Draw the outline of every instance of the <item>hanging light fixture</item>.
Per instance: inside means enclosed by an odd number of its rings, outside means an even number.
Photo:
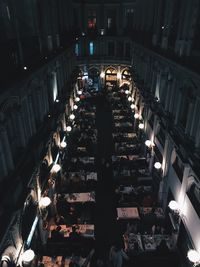
[[[79,96],[78,98],[77,96],[75,99],[76,102],[79,102],[80,100]]]
[[[125,90],[125,94],[129,95],[127,94],[129,94],[129,90]]]
[[[194,263],[194,266],[198,266],[196,265],[200,264],[200,252],[199,254],[196,250],[192,249],[188,251],[187,256],[189,260],[193,263]]]
[[[21,256],[21,261],[25,263],[29,263],[34,259],[35,255],[34,251],[30,249],[26,250]]]
[[[139,118],[139,114],[137,113],[135,113],[134,116],[135,119],[138,119]]]
[[[158,171],[161,167],[161,163],[159,162],[155,162],[154,166]]]
[[[51,202],[51,199],[48,197],[42,197],[39,202],[39,206],[42,208],[49,206]]]
[[[66,128],[67,132],[69,132],[73,129],[72,128],[71,126],[67,126]]]
[[[77,91],[78,95],[81,95],[83,93],[81,92],[83,91],[79,90]]]
[[[131,109],[135,109],[136,107],[136,105],[135,104],[131,104],[130,108],[131,106]]]
[[[68,144],[64,141],[63,140],[60,144],[61,149],[62,148],[65,148],[67,145]]]
[[[77,110],[78,108],[77,104],[76,106],[75,104],[73,107],[74,110]]]
[[[132,97],[130,95],[128,98],[129,103],[130,102],[132,101]]]
[[[145,143],[145,144],[147,147],[151,147],[152,143],[150,140],[146,140]]]
[[[53,170],[51,171],[56,173],[60,171],[61,167],[59,164],[54,164],[51,170]]]
[[[72,114],[68,117],[72,120],[76,119],[75,118],[75,115],[73,114]]]
[[[176,211],[176,212],[180,210],[179,204],[174,200],[173,200],[171,201],[170,201],[168,205],[171,210]]]
[[[143,123],[139,123],[139,127],[138,125],[139,129],[144,129],[144,124]]]

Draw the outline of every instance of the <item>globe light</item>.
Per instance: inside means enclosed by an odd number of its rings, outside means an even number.
[[[135,109],[136,107],[136,105],[135,104],[131,104],[130,108],[131,106],[131,109]]]
[[[138,119],[139,118],[139,114],[137,113],[135,113],[134,116],[135,119]]]
[[[60,144],[61,149],[62,148],[65,148],[67,145],[68,144],[64,141],[63,140]]]
[[[194,263],[200,263],[200,255],[196,250],[192,250],[192,249],[188,251],[187,256],[190,261]]]
[[[177,202],[173,200],[171,201],[170,201],[168,205],[170,209],[174,211],[178,211],[179,210],[179,206]]]
[[[49,197],[42,197],[40,201],[39,202],[39,206],[42,207],[46,207],[50,205],[51,201]]]
[[[155,162],[154,166],[156,169],[160,169],[161,167],[161,163],[159,162]]]
[[[151,146],[152,142],[150,140],[146,140],[145,143],[146,146],[149,147]]]
[[[79,96],[78,98],[77,96],[75,99],[76,102],[79,102],[80,100]]]
[[[72,120],[76,119],[75,118],[75,115],[73,114],[72,114],[68,117]]]
[[[77,110],[78,108],[77,104],[76,106],[75,104],[73,107],[74,110]]]
[[[103,79],[105,77],[105,73],[103,72],[101,72],[100,77]]]
[[[139,129],[144,129],[144,124],[143,123],[139,123]]]
[[[83,93],[81,92],[83,91],[79,90],[77,91],[78,95],[81,95]]]
[[[28,250],[27,250],[21,255],[21,259],[23,262],[27,262],[28,263],[32,261],[34,259],[35,255],[34,251],[30,249]]]
[[[125,94],[129,95],[127,94],[129,94],[129,90],[125,90]]]
[[[51,171],[56,173],[60,171],[61,167],[59,164],[54,164],[51,170],[53,170]]]
[[[73,129],[72,128],[71,126],[67,126],[66,128],[67,132],[69,132]]]
[[[128,98],[128,101],[132,101],[132,97],[130,95]]]
[[[59,103],[59,99],[56,99],[56,103]]]

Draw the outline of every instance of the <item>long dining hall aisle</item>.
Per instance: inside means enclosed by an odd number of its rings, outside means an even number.
[[[111,109],[110,104],[105,95],[98,97],[97,101],[96,114],[96,122],[98,134],[97,155],[98,184],[96,194],[96,216],[95,214],[96,221],[95,225],[96,239],[96,251],[99,258],[108,258],[108,254],[110,247],[115,240],[116,230],[116,217],[115,213],[114,192],[113,175],[111,160],[113,146],[112,133],[112,113]]]

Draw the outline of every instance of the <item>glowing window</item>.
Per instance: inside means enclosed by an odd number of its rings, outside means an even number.
[[[89,44],[89,54],[92,55],[94,54],[94,44],[95,43],[91,42]]]
[[[77,42],[75,45],[75,52],[76,56],[79,56],[79,44]]]

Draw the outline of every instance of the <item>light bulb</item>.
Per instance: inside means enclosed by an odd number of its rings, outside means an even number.
[[[150,140],[146,140],[145,143],[146,146],[149,147],[151,146],[152,142]]]
[[[128,98],[128,101],[132,101],[132,97],[130,95]]]
[[[73,114],[72,114],[68,117],[72,120],[76,119],[75,118],[75,115]]]
[[[170,201],[168,205],[170,209],[175,211],[178,210],[179,210],[179,205],[176,201],[172,200],[173,201]]]
[[[23,262],[30,262],[34,259],[35,255],[34,251],[30,249],[28,250],[27,250],[22,254],[21,259]]]
[[[135,119],[138,119],[139,118],[139,114],[137,113],[135,113],[134,116]]]
[[[75,99],[76,102],[79,102],[80,100],[79,96],[78,98],[77,96]]]
[[[77,110],[78,108],[77,104],[76,106],[75,104],[73,107],[74,110]]]
[[[130,108],[131,106],[131,109],[135,109],[136,107],[136,105],[135,104],[131,104]]]
[[[125,90],[125,94],[129,95],[127,94],[129,94],[129,90]]]
[[[50,205],[51,201],[49,197],[42,197],[40,201],[39,202],[39,206],[42,207],[46,207]]]
[[[61,167],[59,164],[54,164],[52,168],[52,172],[55,172],[56,173],[60,171]]]
[[[161,167],[161,163],[159,162],[155,162],[154,166],[156,169],[160,169]]]
[[[63,140],[60,144],[61,148],[65,148],[67,145],[68,144],[64,141]]]
[[[144,124],[142,123],[139,124],[139,129],[144,129]]]
[[[188,251],[187,256],[190,261],[194,263],[196,263],[200,262],[200,255],[196,250],[192,250],[192,249]]]
[[[81,89],[80,91],[79,89],[77,93],[79,94],[77,95],[79,95],[83,94],[82,93]]]
[[[73,129],[72,128],[71,126],[67,126],[66,128],[67,132],[69,132]]]

